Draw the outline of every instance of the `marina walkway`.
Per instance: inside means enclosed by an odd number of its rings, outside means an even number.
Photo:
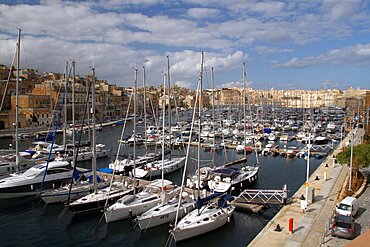
[[[345,165],[334,164],[333,155],[337,155],[340,151],[338,147],[330,156],[328,156],[309,178],[309,183],[310,187],[314,187],[314,202],[308,206],[304,213],[301,207],[300,197],[305,194],[306,188],[304,183],[293,196],[291,203],[280,210],[277,214],[261,231],[248,246],[287,246],[291,247],[300,246],[319,246],[323,241],[326,231],[329,218],[335,207],[336,200],[345,182],[348,171],[348,167]],[[293,217],[293,233],[289,233],[289,219]],[[274,231],[278,223],[283,231]],[[324,176],[325,171],[327,175],[326,182]]]

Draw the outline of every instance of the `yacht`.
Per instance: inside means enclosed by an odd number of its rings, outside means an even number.
[[[208,203],[208,198],[199,199],[195,204],[196,208],[179,221],[175,228],[170,231],[176,242],[188,239],[193,237],[198,236],[219,228],[229,222],[232,215],[235,209],[235,207],[228,204],[227,200],[233,200],[227,194],[225,197],[226,199],[220,198],[217,203]]]
[[[49,162],[46,174],[45,174],[47,163],[39,164],[34,166],[30,168],[24,172],[19,174],[10,174],[10,177],[5,178],[0,181],[0,198],[9,198],[22,197],[27,196],[36,195],[40,193],[41,185],[43,184],[43,189],[55,188],[66,184],[70,179],[72,175],[72,167],[70,162],[62,160],[57,159],[57,160]]]
[[[179,200],[179,192],[181,188],[178,188],[170,193],[173,195],[162,200],[162,203],[152,208],[138,217],[136,220],[141,230],[172,222],[175,219],[179,201],[180,199],[180,205],[178,217],[181,218],[188,212],[192,210],[194,206],[194,201],[187,192],[183,192]]]
[[[9,154],[0,157],[0,178],[3,178],[8,176],[12,173],[13,173],[17,170],[16,163],[16,158],[15,154]],[[23,172],[35,165],[37,160],[30,157],[31,155],[27,152],[20,152],[19,155],[19,164],[18,166],[19,172]]]
[[[199,176],[200,186],[199,188],[202,189],[208,188],[208,181],[213,178],[213,176],[210,172],[216,168],[210,167],[201,167]],[[186,187],[194,189],[197,189],[198,187],[198,170],[197,170],[194,175],[188,178],[187,179],[186,183]]]
[[[140,215],[153,207],[157,205],[161,202],[161,198],[162,186],[165,188],[173,183],[171,181],[167,180],[158,179],[147,186],[145,190],[133,195],[127,195],[121,198],[115,203],[107,208],[104,214],[107,223],[128,218]]]
[[[141,168],[137,168],[134,170],[134,174],[136,178],[149,178],[158,177],[162,175],[162,169],[165,175],[169,173],[174,172],[184,166],[185,157],[180,157],[182,158],[178,158],[166,159],[163,164],[163,162],[158,160],[158,161],[151,162],[146,164]]]
[[[268,143],[262,151],[263,156],[264,155],[268,155],[272,152],[273,144],[269,143]]]
[[[325,136],[317,136],[315,139],[314,144],[319,145],[327,144],[329,141]]]
[[[68,201],[68,200],[72,201],[87,195],[93,190],[92,183],[92,175],[91,175],[85,179],[80,179],[76,182],[71,185],[69,184],[59,188],[50,189],[43,191],[40,195],[41,199],[47,204],[58,203],[63,203]],[[98,177],[97,189],[102,189],[109,186],[110,182],[106,180],[102,180]]]
[[[85,196],[76,200],[69,204],[69,208],[76,214],[82,213],[99,212],[106,206],[113,204],[120,198],[126,195],[133,193],[133,188],[121,182],[113,182],[110,186],[96,191],[96,192],[88,194]]]
[[[222,168],[211,171],[213,175],[213,179],[208,182],[208,186],[210,190],[218,193],[222,193],[229,192],[234,189],[243,187],[253,182],[257,179],[257,175],[259,170],[259,166],[245,166],[241,168]]]

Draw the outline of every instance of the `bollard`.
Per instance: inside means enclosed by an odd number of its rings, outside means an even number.
[[[293,233],[293,218],[290,218],[289,221],[289,228],[288,229],[291,234]]]
[[[325,170],[324,175],[324,181],[327,181],[327,172]]]

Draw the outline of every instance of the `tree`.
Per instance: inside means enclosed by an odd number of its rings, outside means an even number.
[[[356,168],[366,167],[369,166],[370,162],[370,144],[361,144],[363,145],[358,145],[354,147],[353,148],[353,166]],[[337,155],[337,159],[339,163],[344,164],[349,164],[350,162],[350,146],[347,146],[342,152]]]

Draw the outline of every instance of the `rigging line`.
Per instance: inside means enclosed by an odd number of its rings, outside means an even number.
[[[182,195],[184,189],[184,185],[185,181],[187,168],[190,150],[190,146],[192,138],[194,126],[195,119],[196,113],[197,104],[199,103],[198,100],[200,88],[201,81],[199,79],[196,92],[196,96],[194,104],[192,119],[191,125],[190,134],[187,147],[187,151],[185,161],[185,166],[183,171],[183,175],[182,179],[181,188],[179,195]],[[179,212],[181,204],[181,200],[179,200],[177,207],[176,215],[175,220],[174,229],[176,228],[179,216]]]
[[[43,172],[43,177],[42,182],[40,188],[40,193],[43,191],[44,187],[44,183],[47,172],[48,166],[49,165],[52,151],[55,141],[57,131],[59,124],[60,126],[60,121],[62,113],[62,111],[65,99],[67,94],[67,90],[66,89],[63,95],[62,102],[61,106],[60,104],[60,109],[58,115],[58,119],[56,124],[54,128],[53,138],[52,141],[48,157],[44,173]],[[68,81],[67,79],[67,83],[68,85]]]
[[[211,160],[203,159],[205,160],[199,160],[202,162],[209,162],[213,160]],[[198,161],[198,159],[197,158],[189,157],[191,160],[195,160]]]
[[[7,91],[8,85],[11,78],[13,68],[15,61],[17,49],[17,45],[16,48],[16,49],[14,53],[12,62],[9,72],[5,88],[4,87],[4,91],[0,107],[0,112],[2,111],[3,105]]]
[[[28,58],[26,47],[25,48],[24,36],[22,36],[22,40],[23,50],[24,55],[25,53],[25,58],[27,66],[27,68],[30,68],[30,64]]]
[[[121,135],[119,143],[117,150],[117,153],[116,158],[114,162],[114,168],[115,168],[118,162],[119,155],[125,130],[128,117],[129,111],[133,97],[133,93],[131,93],[129,102],[126,113],[124,125],[122,129]],[[105,212],[108,205],[110,193],[112,188],[112,186],[114,179],[115,169],[113,169],[112,174],[111,182],[110,182],[107,199],[106,200],[103,211]],[[103,214],[99,222],[101,221],[104,215],[105,214]]]
[[[52,124],[51,123],[48,127],[46,136],[44,141],[46,142],[47,140],[48,134],[52,125],[53,124],[54,124],[54,111],[56,110],[58,102],[58,100],[56,100],[53,110],[52,114],[51,112],[52,117],[51,122]],[[66,93],[63,95],[63,100],[62,105],[64,105],[64,100],[68,100],[66,99],[64,99],[64,95],[67,97],[68,92],[64,92]],[[58,99],[60,91],[62,88],[63,87],[59,87],[59,90],[57,95],[57,99]],[[71,74],[72,70],[71,68],[68,75],[68,79]],[[62,109],[59,110],[62,111]],[[57,117],[59,118],[59,116]],[[59,121],[59,119],[57,120]]]
[[[79,135],[78,146],[74,155],[74,161],[77,163],[78,154],[80,149],[81,140],[84,126],[85,122],[85,118],[87,114],[88,107],[87,106],[89,101],[91,88],[92,87],[92,83],[89,83],[89,89],[87,95],[85,105],[86,103],[86,108],[85,106],[82,122],[82,126],[81,124]],[[68,195],[67,206],[69,205],[70,201],[70,197],[72,189],[73,183],[73,176],[76,172],[77,170],[77,166],[75,163],[70,183]],[[72,144],[75,146],[75,143]],[[75,135],[75,133],[72,134]]]

